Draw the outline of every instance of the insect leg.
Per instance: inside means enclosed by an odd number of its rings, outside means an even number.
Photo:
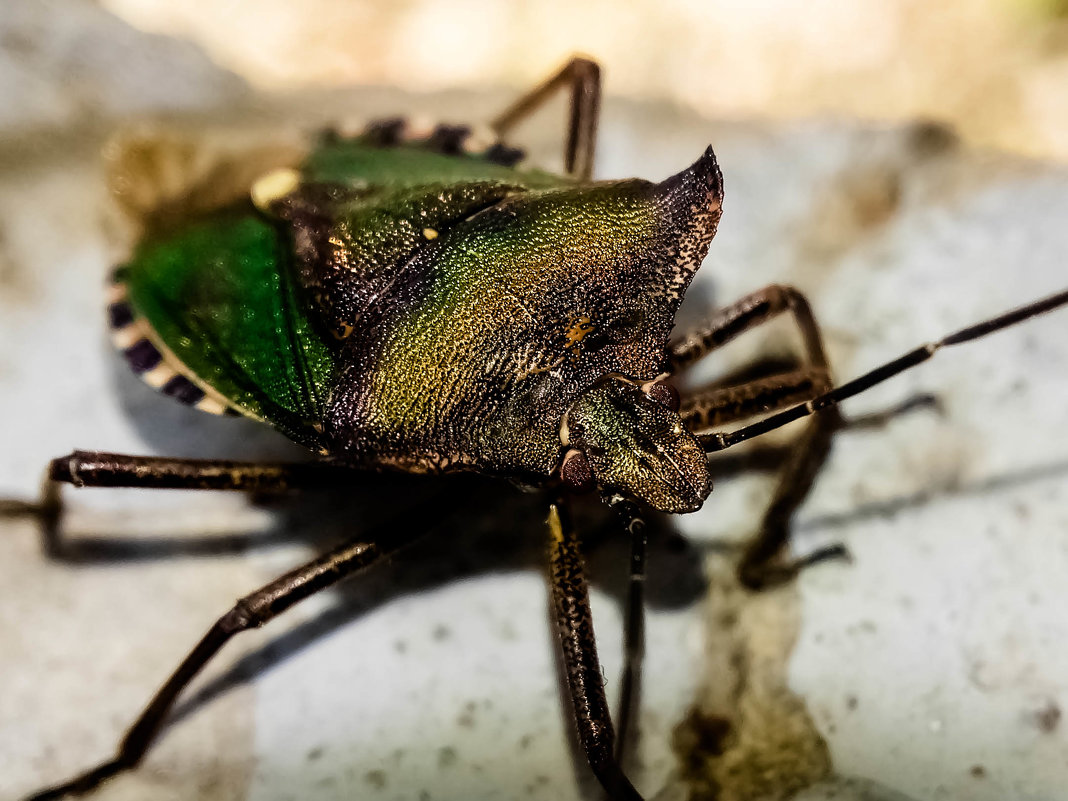
[[[675,374],[747,330],[760,325],[787,311],[791,312],[802,335],[807,363],[802,369],[686,400],[703,425],[711,426],[760,412],[761,404],[768,411],[817,396],[830,385],[828,363],[818,325],[807,301],[802,294],[792,287],[772,285],[747,296],[723,310],[708,322],[669,347],[669,369]],[[845,556],[842,546],[830,546],[800,560],[783,563],[780,558],[783,547],[788,542],[790,518],[806,497],[829,451],[833,434],[842,424],[837,412],[823,419],[815,418],[793,446],[761,524],[758,536],[748,547],[740,562],[739,576],[743,584],[753,589],[774,586],[792,578],[802,567],[824,559]],[[710,408],[715,401],[726,405],[721,413]],[[718,416],[722,418],[717,423],[703,423]]]
[[[406,530],[390,529],[388,534],[374,541],[362,540],[350,541],[312,561],[287,573],[264,587],[242,598],[217,621],[186,657],[148,704],[123,738],[115,757],[71,780],[34,794],[26,801],[44,801],[87,792],[114,775],[137,766],[151,746],[176,700],[188,684],[235,634],[261,626],[302,600],[369,566],[418,538],[427,528],[418,524]]]
[[[743,581],[750,586],[766,586],[768,582],[789,578],[799,567],[818,559],[843,554],[840,549],[832,548],[812,555],[801,562],[768,571],[767,566],[785,540],[788,518],[813,483],[816,470],[829,449],[830,436],[840,419],[838,403],[927,360],[941,348],[967,342],[1068,304],[1068,289],[953,333],[937,341],[925,344],[857,378],[807,401],[730,433],[716,433],[697,436],[709,454],[773,430],[796,420],[810,416],[817,420],[829,414],[832,422],[830,427],[809,427],[784,474],[793,483],[781,482],[764,521],[772,525],[759,540],[752,545],[743,559],[741,574]],[[799,449],[809,448],[812,455]]]
[[[687,392],[681,400],[679,414],[687,428],[692,431],[707,430],[715,427],[780,409],[814,397],[830,388],[830,380],[824,370],[804,368],[755,379],[735,386],[721,387],[711,387]]]
[[[49,462],[38,503],[19,503],[23,514],[34,515],[40,521],[45,551],[50,557],[61,558],[65,555],[61,525],[63,506],[60,488],[64,482],[77,487],[126,487],[168,489],[203,489],[272,492],[306,488],[319,488],[350,484],[356,479],[357,469],[325,462],[260,464],[236,461],[189,459],[129,455],[77,450]],[[8,514],[13,514],[15,508],[10,501]],[[6,511],[0,506],[0,515]]]
[[[592,770],[613,801],[641,801],[641,797],[622,771],[614,755],[614,734],[603,686],[603,680],[597,655],[587,589],[578,541],[565,511],[558,502],[551,506],[548,520],[550,531],[550,575],[553,605],[569,692],[571,696],[579,740]]]
[[[631,555],[624,623],[624,662],[617,720],[616,760],[621,766],[628,748],[637,743],[637,729],[634,736],[629,736],[632,714],[640,708],[641,686],[641,667],[644,656],[645,636],[644,607],[645,567],[648,536],[646,524],[635,504],[618,496],[609,499],[609,504],[624,526],[631,539]]]
[[[739,577],[742,583],[751,589],[763,589],[777,586],[793,578],[804,567],[832,558],[849,558],[843,545],[831,545],[795,560],[783,560],[781,556],[783,548],[789,540],[791,518],[811,490],[819,471],[830,452],[831,440],[838,427],[838,418],[827,424],[810,425],[793,444],[788,458],[782,469],[772,499],[765,512],[758,536],[748,544],[739,564]]]
[[[839,425],[810,426],[791,447],[780,471],[780,479],[761,524],[759,535],[747,548],[740,562],[739,575],[745,586],[755,589],[777,585],[792,578],[802,567],[828,558],[845,556],[845,550],[838,545],[825,548],[799,560],[783,563],[777,560],[789,536],[790,518],[809,492],[821,465],[828,455],[833,434]],[[825,370],[807,368],[755,380],[738,386],[713,389],[683,398],[679,413],[689,428],[710,428],[786,407],[815,397],[829,388],[830,382]]]
[[[571,95],[569,123],[564,155],[566,173],[582,179],[590,179],[593,170],[598,120],[600,108],[600,69],[597,63],[586,58],[574,57],[560,71],[516,101],[489,124],[501,138],[531,114],[558,90],[570,87]]]
[[[687,333],[679,340],[669,344],[668,351],[669,373],[676,374],[746,331],[763,324],[787,311],[792,313],[803,336],[806,354],[812,367],[827,370],[828,366],[819,330],[810,306],[802,293],[790,286],[771,285],[748,295],[720,311],[705,323]]]
[[[356,472],[353,468],[326,462],[288,463],[256,463],[239,461],[140,456],[76,450],[69,455],[52,460],[47,471],[51,481],[69,483],[77,487],[129,487],[167,489],[202,489],[252,491],[276,491],[327,486],[354,479]]]
[[[1031,318],[1068,305],[1068,289],[955,332],[939,340],[922,345],[886,363],[811,400],[780,412],[730,433],[711,433],[697,436],[708,454],[719,451],[774,430],[794,421],[819,412],[821,415],[834,410],[841,402],[870,388],[929,359],[942,348],[969,342]]]

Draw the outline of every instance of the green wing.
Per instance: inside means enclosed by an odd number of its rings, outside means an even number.
[[[313,320],[293,278],[291,247],[274,225],[262,218],[248,203],[187,224],[177,232],[145,239],[120,274],[133,313],[147,321],[155,338],[178,360],[189,378],[219,394],[240,412],[272,423],[297,441],[313,446],[319,419],[335,372],[333,351]]]

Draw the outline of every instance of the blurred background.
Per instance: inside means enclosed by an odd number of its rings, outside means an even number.
[[[827,115],[885,120],[935,119],[953,124],[969,143],[1068,161],[1068,0],[852,0],[645,0],[625,4],[626,11],[614,0],[511,2],[496,0],[402,0],[394,2],[335,0],[224,2],[217,0],[101,0],[102,5],[143,30],[187,38],[204,49],[209,57],[263,89],[379,84],[414,90],[505,84],[525,88],[573,52],[588,53],[607,67],[607,90],[614,95],[675,100],[707,116],[764,118]]]

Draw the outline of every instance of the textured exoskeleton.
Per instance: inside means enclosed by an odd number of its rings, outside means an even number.
[[[602,491],[622,491],[667,512],[697,510],[710,490],[703,450],[673,411],[644,393],[666,370],[666,346],[676,310],[716,231],[722,198],[722,179],[711,148],[689,168],[665,180],[584,181],[501,165],[499,148],[472,155],[441,153],[441,136],[405,142],[377,127],[356,138],[326,140],[297,167],[270,173],[255,186],[251,198],[172,227],[151,231],[118,277],[125,296],[111,311],[135,370],[170,369],[171,393],[217,411],[227,409],[267,421],[300,442],[339,461],[419,472],[467,469],[541,485],[558,471],[571,443],[582,453]]]

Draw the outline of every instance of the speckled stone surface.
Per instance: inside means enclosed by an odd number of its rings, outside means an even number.
[[[844,541],[855,561],[812,568],[792,587],[754,599],[731,584],[738,541],[752,534],[772,483],[767,474],[723,478],[702,513],[676,521],[684,542],[665,534],[653,540],[641,745],[631,774],[648,798],[699,798],[717,780],[725,798],[775,799],[834,770],[796,797],[806,799],[1052,799],[1068,781],[1068,739],[1060,710],[1068,700],[1068,621],[1063,614],[1068,556],[1068,323],[1064,312],[957,349],[848,405],[851,416],[886,408],[921,391],[936,394],[942,411],[915,410],[876,430],[845,431],[797,522],[797,552]],[[424,541],[366,580],[353,582],[236,641],[192,691],[144,767],[101,788],[99,799],[483,799],[600,797],[575,751],[549,634],[540,504],[505,487],[473,486],[460,532]],[[689,163],[711,141],[724,168],[727,198],[720,232],[679,319],[693,321],[713,307],[771,282],[791,282],[808,294],[823,325],[837,376],[847,378],[924,341],[1068,284],[1068,170],[960,150],[944,132],[925,127],[878,130],[837,120],[774,127],[708,122],[661,105],[608,102],[603,120],[599,175],[660,178]],[[2,52],[0,82],[27,69],[59,99],[42,111],[28,103],[0,128],[0,495],[33,498],[43,464],[74,447],[176,455],[292,458],[297,451],[270,431],[181,408],[140,385],[108,349],[102,312],[104,276],[122,250],[109,223],[101,146],[134,110],[184,109],[183,129],[200,134],[223,119],[266,131],[420,108],[447,119],[484,118],[506,98],[480,94],[416,98],[379,91],[283,98],[253,97],[187,47],[171,51],[84,3],[53,4],[93,20],[68,31],[22,7],[19,28],[45,54],[60,31],[94,68]],[[258,503],[225,494],[68,490],[69,560],[45,560],[32,520],[0,519],[0,795],[13,798],[106,758],[139,707],[204,630],[235,599],[352,531],[400,523],[411,497],[378,485],[349,494]],[[618,689],[620,606],[627,546],[605,532],[590,539],[593,601],[608,692]],[[685,733],[714,714],[731,716],[738,736],[721,759]],[[558,150],[557,120],[548,113],[524,133],[537,157],[551,163]],[[730,370],[770,343],[756,333],[710,365],[711,372]],[[91,115],[67,112],[103,95],[114,100]],[[157,73],[150,92],[128,75],[137,70]],[[112,40],[129,43],[121,64],[107,48]]]

